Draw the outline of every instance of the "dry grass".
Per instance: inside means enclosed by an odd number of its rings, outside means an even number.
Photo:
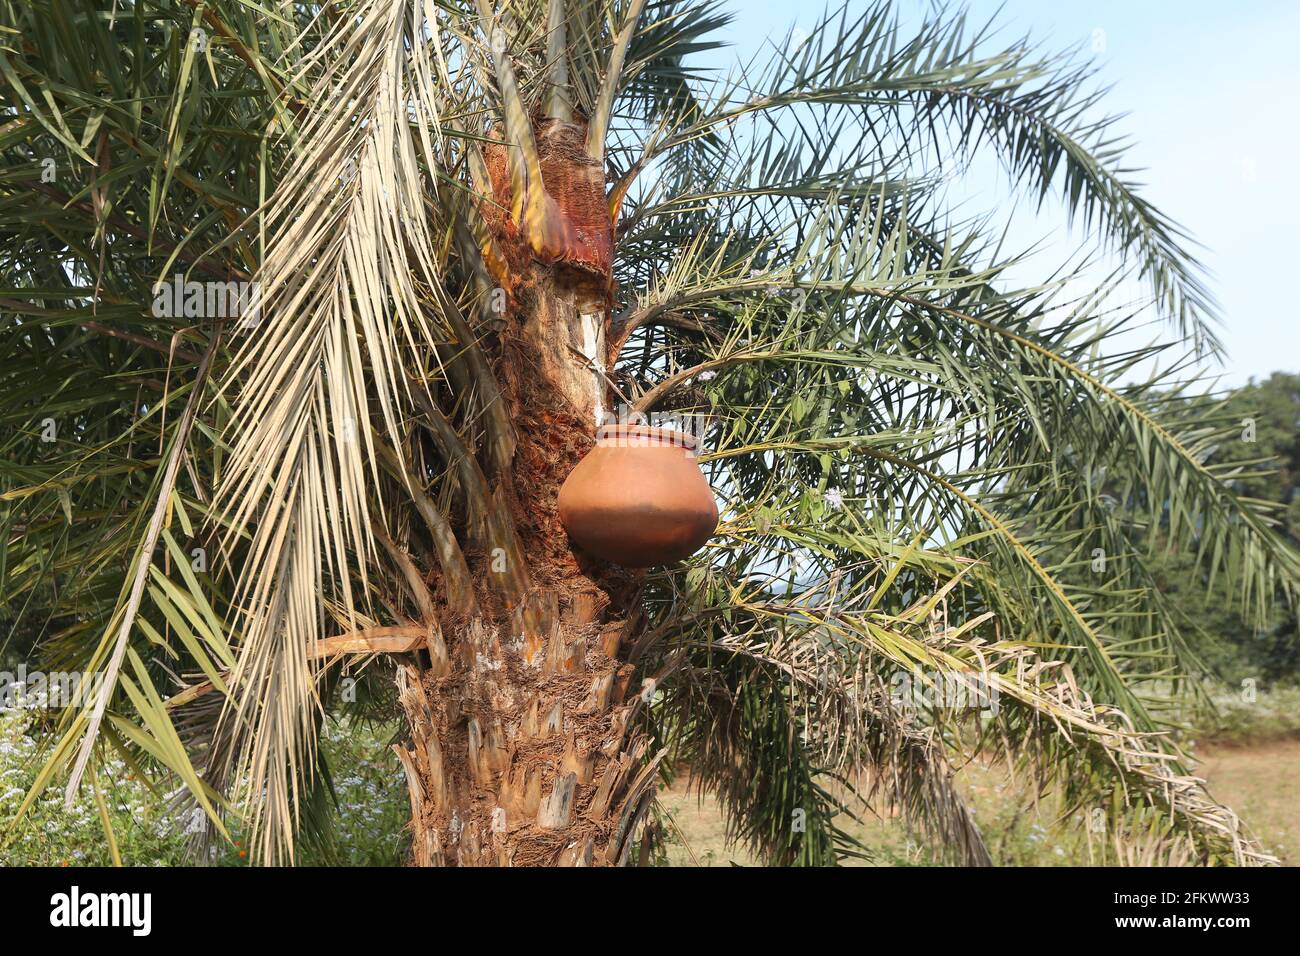
[[[1287,865],[1300,864],[1300,802],[1295,797],[1300,791],[1300,740],[1284,739],[1241,747],[1204,747],[1199,755],[1202,761],[1199,771],[1206,777],[1212,794],[1235,809],[1252,829],[1263,845]]]
[[[1282,740],[1257,743],[1248,747],[1202,747],[1198,774],[1206,776],[1212,795],[1237,811],[1264,845],[1285,864],[1300,863],[1300,805],[1294,798],[1300,790],[1300,740]],[[971,767],[964,774],[963,788],[998,865],[1088,865],[1094,862],[1082,821],[1057,819],[1050,797],[1036,806],[1031,796],[1000,772]],[[659,793],[660,806],[671,816],[678,833],[669,828],[668,862],[674,866],[757,866],[760,862],[743,848],[727,846],[724,821],[717,802],[708,794],[701,799],[682,778],[673,788]],[[841,825],[871,848],[876,865],[923,865],[938,862],[922,841],[913,839],[897,819],[879,819],[864,813],[862,822],[842,820]]]

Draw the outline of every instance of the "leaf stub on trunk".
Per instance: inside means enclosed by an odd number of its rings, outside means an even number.
[[[399,696],[410,728],[410,740],[398,748],[412,796],[412,862],[417,865],[521,866],[538,865],[613,865],[623,860],[654,776],[644,772],[645,743],[630,720],[636,702],[624,700],[630,667],[605,651],[622,643],[599,640],[620,624],[584,620],[592,596],[566,599],[543,653],[530,660],[520,639],[501,640],[501,626],[491,621],[473,620],[449,636],[451,667],[441,673],[409,663],[399,669]]]

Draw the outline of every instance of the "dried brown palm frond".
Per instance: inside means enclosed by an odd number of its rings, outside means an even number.
[[[439,285],[438,249],[426,214],[429,186],[424,169],[438,168],[443,102],[433,85],[445,76],[432,44],[425,43],[423,14],[402,3],[372,0],[339,20],[297,69],[312,80],[306,106],[289,132],[295,145],[290,164],[259,221],[267,249],[260,271],[262,317],[249,331],[227,376],[239,382],[239,399],[227,432],[232,450],[217,504],[227,516],[227,540],[252,532],[238,595],[244,636],[228,721],[235,737],[236,774],[252,794],[266,794],[252,833],[268,860],[293,841],[300,780],[311,771],[318,677],[310,650],[322,635],[327,572],[351,612],[354,565],[365,589],[367,564],[377,556],[369,489],[378,479],[377,454],[369,425],[372,403],[392,445],[400,449],[410,386],[404,373],[411,352],[433,351],[445,337],[426,312],[420,288]]]

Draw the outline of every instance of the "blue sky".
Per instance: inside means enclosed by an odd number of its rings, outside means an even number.
[[[1029,32],[1046,52],[1083,44],[1082,56],[1095,57],[1101,70],[1096,82],[1113,87],[1105,111],[1128,114],[1117,128],[1133,138],[1129,165],[1143,169],[1144,195],[1185,227],[1206,247],[1200,257],[1212,272],[1211,287],[1223,306],[1222,338],[1228,350],[1222,383],[1233,386],[1275,370],[1300,371],[1300,296],[1276,280],[1300,269],[1277,266],[1296,257],[1300,202],[1300,4],[1290,0],[1160,2],[1156,0],[1091,0],[1087,3],[976,0],[968,6],[973,21],[982,22],[997,14],[1001,39],[1010,40]],[[746,59],[771,37],[781,40],[792,25],[810,31],[825,7],[820,3],[797,4],[778,0],[731,0],[729,7],[738,15],[725,33],[732,48],[713,62]],[[1036,264],[1045,276],[1078,242],[1068,242],[1064,216],[1051,213],[1018,224],[1012,236],[1017,247],[1053,235]],[[998,209],[1004,193],[998,181],[977,172],[964,194],[975,209]],[[904,19],[930,8],[924,0],[898,0]]]

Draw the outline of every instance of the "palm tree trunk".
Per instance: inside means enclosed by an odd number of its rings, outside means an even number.
[[[550,212],[546,243],[529,243],[514,222],[500,222],[496,237],[511,271],[496,278],[510,292],[505,327],[484,349],[511,425],[513,454],[494,473],[487,467],[488,508],[500,517],[483,540],[460,534],[474,594],[471,612],[448,601],[431,624],[429,665],[406,663],[398,669],[399,692],[410,730],[410,744],[397,747],[407,774],[412,810],[412,862],[417,865],[615,865],[625,862],[639,821],[652,798],[655,767],[632,720],[640,702],[627,655],[639,621],[639,576],[574,554],[559,520],[556,501],[561,482],[590,447],[608,398],[602,366],[610,298],[609,252],[612,234],[601,167],[581,156],[583,125],[554,123],[537,130]],[[504,155],[487,150],[485,159],[503,207],[510,208]]]
[[[411,729],[410,745],[398,748],[407,774],[412,810],[412,862],[416,865],[616,865],[626,860],[636,826],[653,794],[654,767],[643,760],[647,743],[630,728],[638,697],[629,694],[632,667],[620,659],[629,622],[602,615],[590,592],[563,595],[553,590],[537,593],[542,602],[564,602],[538,659],[527,659],[523,641],[505,639],[507,622],[480,618],[467,622],[447,644],[436,639],[429,668],[403,663],[398,676],[400,698]]]

